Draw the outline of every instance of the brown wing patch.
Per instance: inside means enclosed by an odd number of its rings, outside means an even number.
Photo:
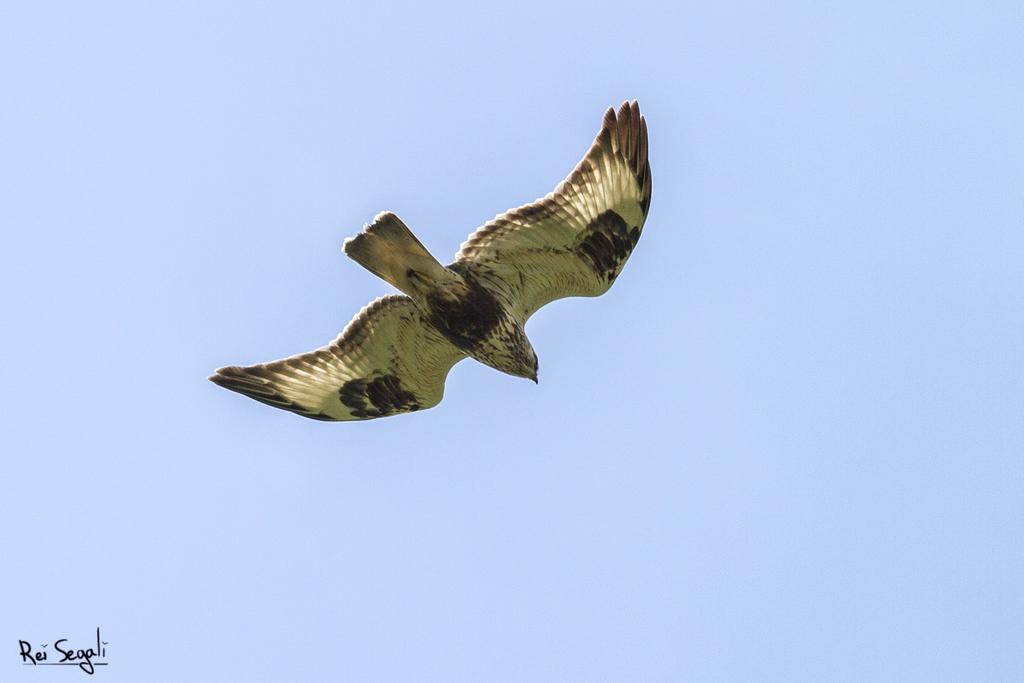
[[[360,418],[381,417],[403,412],[410,412],[418,410],[422,407],[417,400],[415,394],[403,388],[401,381],[396,375],[388,374],[369,379],[354,379],[343,384],[339,391],[339,398],[342,404],[350,408],[353,416]]]
[[[610,283],[614,281],[638,241],[641,229],[637,226],[630,228],[622,217],[613,210],[607,210],[592,221],[582,234],[576,249],[578,254],[588,262],[596,275]]]

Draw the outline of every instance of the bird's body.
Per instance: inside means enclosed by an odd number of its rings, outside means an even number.
[[[349,256],[408,295],[428,322],[457,348],[468,356],[506,373],[536,380],[537,360],[523,328],[526,320],[517,320],[507,306],[503,305],[493,293],[474,276],[471,268],[457,262],[445,267],[435,260],[399,218],[390,212],[383,212],[357,236],[346,241],[344,249]]]
[[[472,234],[449,266],[442,266],[394,213],[382,212],[360,234],[344,243],[346,254],[406,294],[382,297],[362,310],[333,343],[319,350],[266,364],[220,368],[210,379],[218,384],[274,406],[317,419],[346,420],[379,417],[431,407],[441,401],[446,374],[461,358],[470,357],[508,374],[537,381],[538,360],[524,329],[530,315],[551,300],[568,296],[598,296],[612,285],[639,239],[649,206],[651,187],[646,124],[635,102],[608,112],[593,146],[571,175],[549,196],[500,215]]]
[[[460,268],[463,283],[462,287],[441,289],[427,297],[428,319],[446,338],[472,358],[508,374],[537,381],[538,360],[524,329],[525,321],[517,320],[508,308],[502,304],[494,294],[476,280],[468,269]]]

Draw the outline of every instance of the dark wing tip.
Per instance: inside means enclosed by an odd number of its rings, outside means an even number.
[[[641,114],[638,118],[638,152],[636,160],[636,173],[641,189],[641,209],[646,217],[649,210],[652,191],[652,177],[648,153],[648,129],[645,117]]]
[[[217,369],[208,379],[219,386],[254,398],[275,396],[276,392],[263,377],[265,373],[262,367],[258,365],[248,367],[228,366]]]
[[[226,387],[230,376],[241,374],[242,369],[238,366],[225,366],[220,368],[215,369],[213,373],[207,377],[208,380],[220,386]]]
[[[639,204],[645,216],[648,212],[651,196],[651,174],[648,153],[648,132],[646,119],[640,112],[638,101],[634,99],[622,102],[616,114],[611,108],[606,113],[600,137],[607,133],[614,141],[618,151],[626,161],[634,174],[640,189]]]
[[[615,109],[613,107],[609,107],[606,111],[604,115],[602,127],[602,131],[614,129],[615,125],[616,117]]]
[[[268,374],[263,364],[245,367],[229,366],[216,369],[208,378],[213,383],[224,388],[238,393],[270,406],[290,411],[304,417],[322,421],[336,421],[336,418],[294,402],[281,395],[267,379]]]

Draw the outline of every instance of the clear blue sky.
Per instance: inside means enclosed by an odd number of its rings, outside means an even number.
[[[583,3],[529,2],[486,4],[4,3],[0,15],[0,270],[3,324],[0,609],[0,680],[82,681],[74,670],[22,668],[17,640],[87,642],[100,625],[111,662],[96,678],[113,681],[904,681],[1024,680],[1024,11],[1019,3]],[[390,288],[343,255],[340,244],[380,210],[395,210],[441,259],[492,215],[550,191],[588,148],[606,107],[636,97],[649,121],[654,194],[644,236],[615,287],[601,299],[567,299],[543,309],[527,326],[541,366],[539,387],[467,361],[454,368],[441,406],[409,416],[346,425],[309,421],[224,391],[204,379],[215,366],[267,361],[328,342],[361,306]]]

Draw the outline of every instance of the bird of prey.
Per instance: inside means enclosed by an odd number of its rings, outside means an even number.
[[[544,304],[563,297],[603,295],[612,285],[640,237],[652,196],[646,123],[635,100],[605,114],[600,132],[581,162],[553,192],[536,201],[502,213],[471,234],[448,266],[441,265],[393,212],[382,212],[343,248],[348,256],[404,293],[380,297],[361,310],[332,343],[314,351],[259,365],[221,367],[208,379],[221,386],[270,405],[314,419],[338,421],[370,419],[430,408],[441,402],[446,378],[453,365],[467,356],[508,374],[537,381],[538,359],[523,328],[530,316]]]

